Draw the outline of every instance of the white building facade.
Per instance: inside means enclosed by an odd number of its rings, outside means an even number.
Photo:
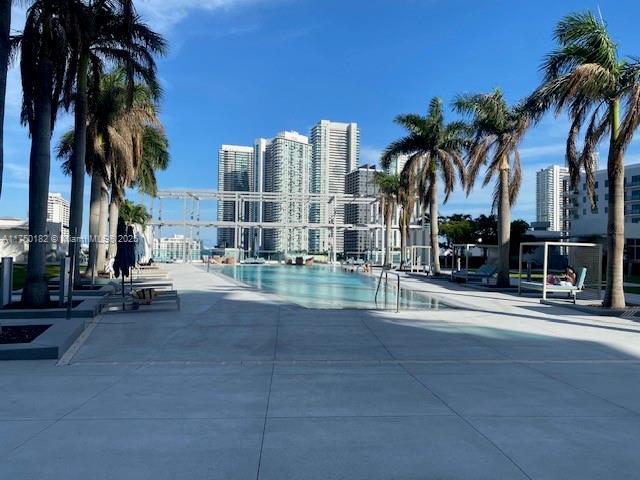
[[[187,262],[200,260],[202,252],[202,242],[199,240],[188,238],[183,235],[176,235],[169,237],[153,238],[153,260],[162,262],[171,261],[182,261]]]
[[[59,193],[48,193],[47,210],[47,222],[60,223],[62,226],[62,231],[68,235],[70,206],[69,202]]]
[[[310,176],[310,192],[326,194],[344,194],[346,176],[356,168],[359,162],[360,148],[360,133],[357,123],[346,123],[321,120],[312,128],[310,138],[312,149]],[[309,250],[316,252],[326,251],[335,247],[338,252],[344,252],[344,238],[339,234],[337,239],[330,239],[331,232],[326,229],[311,229],[309,236]],[[327,223],[330,218],[334,218],[341,224],[344,220],[344,208],[339,208],[335,213],[328,210],[332,207],[327,203],[310,205],[310,222]]]
[[[573,204],[571,228],[571,236],[583,239],[591,239],[595,237],[605,238],[607,234],[608,212],[608,203],[609,197],[608,190],[607,169],[595,172],[595,201],[593,207],[588,196],[586,182],[582,174],[578,187],[571,197]],[[640,164],[625,165],[625,226],[626,261],[633,264],[640,263]]]
[[[266,145],[264,157],[264,182],[263,191],[288,194],[304,194],[309,193],[309,178],[311,155],[311,147],[307,137],[296,132],[286,131],[279,134]],[[279,252],[296,252],[308,250],[308,228],[291,228],[280,226],[276,228],[265,228],[263,232],[263,250]],[[264,222],[308,224],[309,208],[302,201],[285,201],[264,203],[263,218]]]
[[[569,171],[567,167],[563,167],[556,165],[552,165],[540,170],[536,174],[536,222],[549,222],[549,230],[557,232],[569,233],[570,229],[570,218],[569,199],[566,197],[569,192]]]

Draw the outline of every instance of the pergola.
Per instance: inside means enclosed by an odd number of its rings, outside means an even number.
[[[584,288],[583,285],[578,285],[574,288],[549,285],[547,279],[549,268],[549,247],[557,247],[565,251],[569,262],[576,270],[584,268],[586,273],[583,282],[584,286],[588,283],[597,285],[598,298],[601,298],[602,282],[602,245],[595,243],[567,242],[558,242],[548,241],[546,242],[524,242],[520,244],[519,253],[519,271],[518,294],[520,295],[523,288],[542,292],[542,299],[546,300],[548,293],[572,293],[573,295]],[[542,282],[535,282],[529,279],[522,280],[523,250],[528,247],[543,249]]]
[[[469,266],[469,253],[472,248],[479,248],[488,250],[491,249],[496,249],[499,247],[496,245],[488,245],[482,244],[477,243],[477,244],[451,244],[452,252],[452,274],[454,273],[456,266],[456,259],[464,256],[465,260],[465,268],[464,268],[466,279],[468,282]],[[457,254],[458,250],[464,252],[461,256]]]
[[[416,245],[408,246],[409,253],[408,257],[410,260],[411,272],[420,272],[421,267],[425,273],[427,269],[431,270],[431,246]]]

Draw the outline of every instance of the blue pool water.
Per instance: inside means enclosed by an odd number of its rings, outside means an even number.
[[[389,285],[386,289],[383,282],[378,297],[378,303],[374,303],[377,277],[343,271],[340,267],[322,266],[308,266],[302,267],[279,265],[238,265],[222,267],[219,271],[227,276],[270,293],[276,294],[288,301],[309,308],[325,308],[330,309],[351,308],[374,309],[395,309],[397,296],[396,279],[395,275],[389,275]],[[424,294],[400,288],[400,309],[429,309],[448,308],[441,302]]]

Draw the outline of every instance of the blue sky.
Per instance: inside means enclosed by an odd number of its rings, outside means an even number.
[[[306,133],[320,119],[358,122],[361,129],[362,163],[375,162],[384,146],[403,133],[392,121],[397,113],[424,112],[430,97],[439,96],[448,104],[459,93],[485,92],[499,85],[512,102],[530,93],[540,79],[538,68],[543,55],[553,48],[552,30],[557,20],[570,11],[600,8],[622,55],[640,55],[639,4],[631,0],[584,1],[410,0],[138,0],[138,8],[152,26],[166,35],[170,43],[170,54],[159,62],[159,71],[165,91],[161,114],[170,139],[172,160],[169,170],[159,175],[161,188],[217,188],[217,150],[220,144],[251,144],[256,137],[269,137],[284,129]],[[20,93],[18,72],[14,67],[9,76],[5,144],[5,187],[0,205],[0,215],[26,217],[29,144],[25,129],[18,124]],[[522,148],[525,179],[513,216],[531,220],[535,217],[535,170],[550,164],[563,162],[567,120],[550,117],[530,132]],[[467,198],[461,191],[453,195],[441,212],[489,213],[491,189],[477,189]],[[69,183],[53,160],[50,191],[60,191],[68,197]],[[628,152],[627,163],[640,162],[640,142],[635,142]],[[62,115],[53,139],[72,125],[71,117]],[[214,204],[202,205],[202,218],[215,218]],[[20,30],[24,14],[15,8],[13,26]],[[607,157],[603,151],[601,167]],[[177,204],[172,210],[179,216]]]

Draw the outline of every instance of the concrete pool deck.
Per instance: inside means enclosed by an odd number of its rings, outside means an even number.
[[[471,309],[394,312],[351,310],[308,310],[288,304],[190,264],[168,266],[182,299],[182,311],[104,315],[67,366],[56,366],[54,361],[0,362],[0,478],[16,479],[349,479],[636,479],[640,470],[637,441],[640,436],[640,323],[618,318],[592,317],[559,307],[540,305],[537,299],[467,289],[445,283],[403,279],[403,285],[452,298]]]

